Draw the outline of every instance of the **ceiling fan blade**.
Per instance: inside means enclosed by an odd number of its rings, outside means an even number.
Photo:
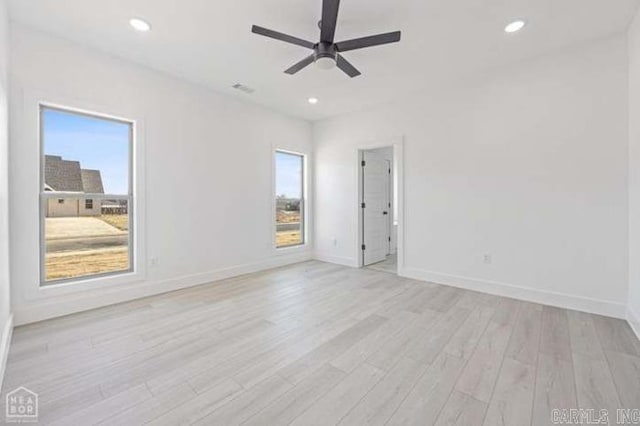
[[[259,26],[253,25],[252,28],[253,33],[257,34],[278,40],[285,42],[312,49],[314,48],[314,43],[292,36],[265,28]]]
[[[397,42],[401,40],[401,32],[398,31],[393,32],[349,40],[336,43],[336,47],[339,52],[343,52],[375,46]]]
[[[322,16],[321,21],[321,34],[320,39],[322,42],[333,43],[334,39],[337,22],[340,0],[323,0]]]
[[[343,57],[341,55],[337,55],[336,62],[338,68],[340,69],[352,78],[361,75],[360,71],[359,71],[349,62]]]
[[[285,69],[285,73],[292,75],[296,73],[304,68],[314,62],[315,56],[312,54],[292,66],[286,70]]]

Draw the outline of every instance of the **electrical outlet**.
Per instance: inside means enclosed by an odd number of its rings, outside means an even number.
[[[483,259],[484,263],[487,264],[492,264],[492,255],[490,254],[484,254]]]
[[[159,259],[156,257],[152,257],[150,260],[150,265],[154,267],[158,265],[159,263]]]

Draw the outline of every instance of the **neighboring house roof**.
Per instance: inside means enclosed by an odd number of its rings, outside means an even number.
[[[104,193],[100,171],[96,170],[87,170],[81,169],[80,163],[76,161],[65,160],[58,156],[45,155],[45,189],[60,192]]]
[[[95,170],[81,169],[81,175],[83,187],[85,193],[103,194],[104,192],[103,184],[101,178],[101,174],[99,170]]]

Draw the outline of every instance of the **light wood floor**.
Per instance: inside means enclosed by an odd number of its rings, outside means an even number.
[[[40,394],[40,423],[66,425],[202,424],[211,425],[417,424],[422,425],[550,425],[552,408],[615,408],[640,408],[640,344],[624,321],[512,300],[401,278],[391,274],[364,269],[358,270],[317,262],[308,262],[27,326],[15,329],[2,397],[8,391],[22,385]]]
[[[386,260],[367,266],[368,269],[376,270],[378,271],[390,273],[397,273],[397,254],[390,254],[392,255],[387,255]]]

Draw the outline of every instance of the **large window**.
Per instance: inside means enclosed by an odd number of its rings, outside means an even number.
[[[304,179],[304,155],[281,151],[276,151],[275,158],[275,180],[276,230],[275,241],[278,248],[300,245],[305,243],[304,211],[305,202]]]
[[[118,273],[133,271],[133,236],[131,222],[133,202],[132,172],[133,124],[129,122],[46,106],[40,106],[41,168],[41,280],[43,285],[70,280],[83,279]]]

